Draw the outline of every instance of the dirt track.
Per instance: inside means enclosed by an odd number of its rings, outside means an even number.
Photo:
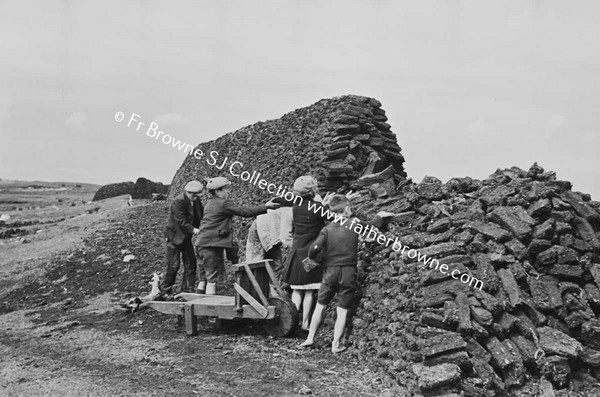
[[[161,231],[167,212],[164,202],[130,208],[117,206],[52,225],[28,244],[1,246],[0,265],[3,278],[0,305],[0,389],[1,395],[63,395],[234,396],[287,396],[310,393],[323,396],[402,395],[400,389],[393,387],[354,349],[336,357],[329,352],[326,339],[331,330],[326,329],[318,348],[307,350],[297,348],[304,334],[285,339],[272,339],[265,336],[254,323],[235,328],[219,327],[201,320],[199,336],[189,338],[175,318],[149,310],[131,314],[118,308],[127,297],[146,294],[149,290],[148,282],[152,273],[161,269],[163,251]],[[123,263],[121,250],[128,250],[138,258],[133,263]]]

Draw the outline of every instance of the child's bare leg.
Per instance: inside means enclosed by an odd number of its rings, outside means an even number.
[[[332,353],[338,353],[343,352],[348,347],[344,346],[340,346],[340,341],[345,329],[348,311],[348,309],[337,307],[336,311],[337,315],[334,330],[334,337],[332,343]]]
[[[292,301],[296,307],[297,310],[299,311],[301,307],[303,295],[301,290],[294,289],[292,293],[292,298],[291,296]]]
[[[303,308],[302,329],[305,330],[309,330],[310,312],[312,308],[313,302],[313,292],[312,290],[308,290],[304,292],[303,304],[302,302]]]
[[[322,319],[323,312],[325,308],[325,306],[319,303],[317,303],[314,311],[312,317],[310,325],[309,333],[306,340],[300,345],[303,347],[308,347],[313,345],[315,336]]]

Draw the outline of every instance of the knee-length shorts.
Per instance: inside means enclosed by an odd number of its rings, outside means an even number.
[[[351,309],[354,300],[354,296],[357,286],[357,275],[358,271],[356,266],[330,266],[325,270],[319,291],[317,301],[321,304],[325,306],[331,302],[337,292],[337,306],[346,309]]]

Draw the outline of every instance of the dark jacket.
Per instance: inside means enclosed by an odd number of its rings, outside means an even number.
[[[358,260],[358,245],[359,235],[356,231],[361,232],[367,226],[381,227],[383,222],[381,217],[375,216],[371,222],[367,222],[361,221],[357,218],[350,218],[345,221],[343,225],[338,222],[333,222],[326,226],[320,233],[318,237],[309,249],[308,255],[312,260],[317,256],[319,252],[324,251],[324,262],[326,267],[341,266],[357,266]],[[361,228],[357,229],[360,223]]]
[[[204,211],[202,204],[199,199],[195,199],[193,204],[190,199],[183,193],[174,199],[171,205],[169,219],[167,224],[164,229],[164,236],[173,244],[178,245],[182,243],[186,237],[192,237],[194,228],[200,227],[200,222],[203,217]]]
[[[308,209],[308,204],[315,201],[314,199],[306,197],[300,206],[295,205],[293,209],[293,243],[290,254],[290,260],[298,266],[302,267],[301,261],[307,257],[309,248],[311,244],[318,236],[321,229],[325,226],[326,218],[319,213]]]
[[[253,217],[267,212],[266,206],[262,205],[254,207],[243,207],[235,205],[232,200],[213,197],[208,200],[205,206],[205,214],[200,227],[200,231],[194,242],[197,247],[220,247],[229,248],[233,247],[233,234],[231,228],[232,219],[235,215],[243,217]]]
[[[320,267],[308,273],[304,269],[302,262],[308,255],[309,248],[314,241],[318,237],[320,230],[325,226],[326,218],[322,216],[321,211],[316,212],[308,208],[309,204],[314,203],[314,198],[310,197],[303,197],[302,205],[294,205],[293,210],[293,220],[292,224],[293,234],[292,246],[288,254],[286,265],[283,275],[283,280],[290,285],[306,285],[320,282],[322,277],[322,270]]]

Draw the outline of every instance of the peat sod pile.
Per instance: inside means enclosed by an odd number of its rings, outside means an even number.
[[[145,178],[141,177],[137,179],[135,184],[132,189],[131,194],[133,199],[151,199],[154,194],[164,195],[168,194],[169,186],[165,185],[160,182],[154,182]]]
[[[397,140],[378,101],[373,98],[346,96],[322,101],[287,114],[280,119],[257,123],[198,146],[204,155],[199,159],[188,156],[173,178],[169,199],[180,193],[187,180],[226,175],[234,184],[231,198],[240,204],[255,205],[268,200],[267,192],[228,173],[233,161],[243,163],[235,171],[259,172],[264,180],[288,188],[299,175],[310,173],[318,178],[321,188],[328,191],[360,191],[362,195],[353,201],[356,213],[366,219],[383,209],[398,214],[382,231],[404,244],[448,266],[448,275],[377,242],[362,242],[359,265],[363,286],[350,337],[356,348],[386,370],[390,380],[405,386],[407,391],[435,395],[464,392],[467,396],[488,396],[529,392],[533,395],[565,395],[566,390],[589,390],[600,377],[600,321],[596,320],[600,309],[600,205],[588,195],[572,191],[570,182],[558,180],[553,172],[546,172],[535,164],[527,171],[514,168],[499,170],[483,181],[455,177],[445,184],[431,176],[417,184],[407,180]],[[234,218],[235,237],[243,250],[249,220]],[[456,269],[470,285],[452,278],[450,272]],[[208,159],[212,150],[216,161]]]
[[[134,184],[132,181],[103,185],[95,194],[92,201],[97,201],[119,196],[124,195],[131,194],[133,199],[149,199],[153,198],[153,194],[166,195],[169,190],[169,185],[165,185],[160,182],[154,182],[143,177],[139,177]]]
[[[97,201],[128,194],[130,194],[135,184],[130,181],[126,182],[116,183],[111,184],[103,185],[95,194],[92,201]]]
[[[225,176],[234,182],[233,197],[252,202],[262,202],[268,195],[265,191],[254,187],[230,173],[230,167],[236,160],[244,165],[235,164],[232,172],[238,175],[243,171],[260,173],[260,178],[277,186],[290,187],[298,176],[311,173],[318,179],[322,187],[329,190],[341,187],[363,175],[381,171],[390,165],[397,180],[404,178],[403,157],[395,135],[392,131],[380,102],[372,98],[348,95],[336,98],[322,100],[308,107],[295,110],[278,119],[254,124],[197,146],[203,155],[198,157],[188,156],[173,178],[168,199],[172,199],[183,190],[183,186],[190,180],[219,176]]]
[[[591,200],[589,195],[571,191],[570,182],[557,180],[555,175],[534,164],[529,171],[513,168],[498,171],[483,181],[457,177],[444,184],[432,177],[426,177],[421,183],[403,182],[385,199],[375,200],[375,208],[364,194],[358,207],[365,214],[385,210],[401,214],[389,226],[388,236],[398,236],[402,243],[449,266],[446,274],[404,254],[371,242],[362,255],[363,295],[354,322],[354,338],[359,349],[380,358],[379,363],[401,383],[433,394],[464,391],[469,396],[494,396],[507,391],[530,390],[536,395],[552,395],[549,390],[570,388],[576,390],[595,384],[600,377],[600,322],[597,318],[600,308],[600,232],[600,203]],[[450,277],[455,268],[464,279],[470,286]]]

